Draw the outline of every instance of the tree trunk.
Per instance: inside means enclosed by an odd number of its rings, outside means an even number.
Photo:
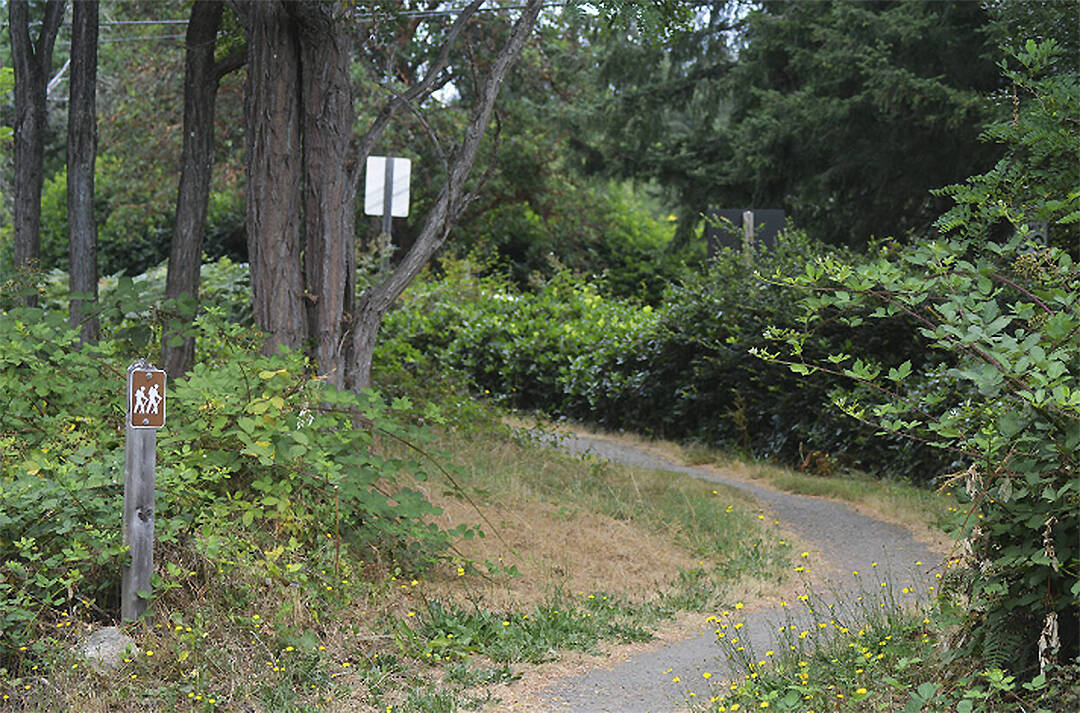
[[[345,25],[340,16],[345,6],[305,1],[289,6],[300,27],[301,76],[304,190],[303,195],[305,247],[304,263],[307,291],[308,322],[317,371],[324,379],[340,388],[345,387],[349,335],[355,299],[355,189],[350,171],[349,150],[354,113],[349,80],[350,59]]]
[[[9,0],[9,27],[14,78],[15,123],[14,128],[14,209],[13,214],[14,264],[16,268],[36,268],[40,258],[41,198],[43,183],[43,160],[46,125],[46,93],[55,39],[64,14],[64,3],[60,0],[48,0],[45,5],[44,16],[36,43],[30,37],[29,3],[24,0]],[[28,302],[37,303],[32,296]]]
[[[358,169],[393,113],[432,89],[447,63],[450,44],[482,2],[475,0],[459,15],[424,80],[385,105],[360,143],[359,161],[346,161],[353,117],[349,88],[347,39],[339,8],[327,3],[229,0],[245,27],[248,40],[248,78],[245,93],[248,235],[254,313],[257,325],[268,332],[266,352],[283,345],[298,349],[312,336],[318,372],[336,385],[359,389],[370,385],[371,356],[383,314],[446,239],[449,228],[469,203],[464,188],[501,84],[535,25],[542,0],[528,0],[503,49],[493,63],[464,136],[447,165],[447,180],[416,242],[386,281],[367,292],[357,309],[352,309],[354,286],[354,216]],[[305,264],[300,260],[300,195],[305,217]]]
[[[72,327],[79,328],[83,343],[96,343],[99,335],[98,317],[84,315],[82,309],[85,302],[96,302],[98,294],[97,228],[94,218],[94,172],[97,142],[96,121],[96,81],[98,30],[98,0],[82,0],[73,5],[67,150],[67,207],[69,250],[69,283],[71,295],[69,317]]]
[[[520,53],[536,22],[543,0],[528,0],[503,47],[496,58],[480,92],[461,143],[456,148],[449,161],[446,181],[428,215],[418,237],[401,262],[383,282],[367,290],[359,302],[353,333],[353,349],[348,387],[358,390],[371,386],[372,356],[382,319],[388,309],[445,241],[452,225],[466,208],[471,198],[465,194],[465,182],[472,169],[482,136],[486,128],[503,80]]]
[[[172,237],[165,292],[166,299],[176,301],[176,315],[163,334],[162,366],[173,378],[186,373],[194,362],[194,338],[183,336],[197,309],[202,256],[206,225],[207,207],[212,177],[216,94],[221,78],[242,63],[243,55],[230,56],[215,64],[216,39],[224,8],[222,0],[197,0],[193,5],[186,34],[182,167],[177,197],[176,220]]]
[[[296,29],[282,0],[254,0],[241,6],[248,37],[248,74],[245,91],[247,190],[247,235],[255,324],[269,334],[263,351],[274,354],[281,346],[297,349],[303,347],[308,336],[301,257],[300,223],[301,149],[299,91],[299,50]]]

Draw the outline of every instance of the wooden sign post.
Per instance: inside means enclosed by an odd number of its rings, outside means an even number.
[[[752,269],[755,237],[754,214],[751,210],[743,212],[743,246],[744,256],[748,269]]]
[[[125,565],[122,572],[121,614],[123,621],[135,621],[145,612],[151,590],[151,579],[153,572],[153,558],[156,446],[156,431],[165,425],[165,373],[141,359],[129,366],[127,373],[127,405],[125,471],[123,521],[123,543],[129,548],[130,564]]]

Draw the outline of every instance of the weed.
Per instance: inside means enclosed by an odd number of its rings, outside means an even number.
[[[708,704],[696,703],[692,710],[714,712],[762,710],[840,713],[870,711],[997,713],[1019,710],[1058,713],[1075,709],[1079,666],[1063,666],[1024,683],[998,669],[968,670],[969,662],[950,653],[941,635],[953,620],[939,603],[906,608],[884,586],[879,597],[851,595],[847,601],[830,602],[809,591],[797,598],[802,610],[793,612],[779,628],[772,650],[758,651],[738,633],[742,624],[728,612],[716,618],[718,642],[732,664],[733,677],[713,686]]]

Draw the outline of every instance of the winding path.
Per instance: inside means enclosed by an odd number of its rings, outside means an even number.
[[[881,582],[886,582],[895,594],[905,588],[926,590],[931,566],[942,559],[903,528],[860,514],[844,503],[816,497],[791,494],[703,469],[681,465],[632,447],[597,438],[573,435],[558,440],[558,446],[573,453],[588,453],[611,462],[682,473],[735,487],[754,496],[784,527],[821,552],[813,566],[827,568],[826,600],[841,606],[863,591],[880,595]],[[687,710],[687,701],[692,693],[703,703],[710,698],[704,672],[724,679],[732,670],[715,642],[715,624],[703,622],[698,635],[606,667],[556,682],[540,693],[546,713],[670,713]],[[778,625],[792,620],[792,608],[775,607],[744,611],[742,637],[759,653],[774,647]],[[873,576],[852,577],[853,570]]]

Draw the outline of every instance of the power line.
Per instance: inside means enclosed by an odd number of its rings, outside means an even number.
[[[413,19],[421,19],[456,15],[465,11],[467,7],[452,7],[443,9],[429,10],[413,10],[396,13],[392,12],[368,13],[357,15],[354,19],[359,22],[372,22],[377,19],[402,17]],[[101,20],[98,25],[105,26],[119,26],[160,25],[169,24],[184,25],[188,24],[188,19],[152,19],[148,20]],[[527,6],[519,4],[493,7],[479,7],[476,12],[491,13],[509,12],[523,9]],[[541,9],[560,7],[565,7],[576,3],[569,0],[563,0],[542,4]],[[30,22],[31,28],[40,25],[40,21]],[[65,20],[61,26],[70,27],[70,21]],[[6,29],[7,23],[1,25]]]
[[[465,12],[465,7],[432,10],[419,10],[396,13],[372,13],[357,16],[356,20],[360,22],[372,22],[377,18],[394,18],[401,17],[421,19],[435,17],[452,16]],[[510,5],[512,6],[488,7],[477,8],[477,12],[497,13],[524,9],[526,5]],[[552,2],[541,5],[541,9],[567,6],[573,3],[566,1]]]
[[[465,6],[433,10],[415,10],[397,13],[369,13],[356,16],[354,20],[362,24],[369,24],[381,19],[407,18],[412,19],[430,19],[455,16],[465,11]],[[164,25],[188,25],[188,19],[150,20],[103,20],[98,23],[102,26],[141,26]],[[138,42],[171,39],[182,39],[186,36],[178,33],[167,35],[137,36],[111,38],[99,38],[100,43],[109,43]],[[495,7],[482,7],[477,9],[477,13],[498,13],[522,10],[526,5],[508,5]],[[541,9],[564,7],[575,3],[568,0],[542,4]],[[58,46],[70,46],[70,42],[59,42]],[[69,27],[71,22],[65,21],[62,26]],[[31,22],[31,26],[40,25],[40,22]],[[7,28],[7,24],[3,23],[0,27]]]
[[[170,39],[183,39],[187,36],[184,34],[171,34],[167,35],[139,36],[105,38],[99,37],[98,43],[113,43],[136,42]],[[69,47],[71,42],[56,42],[59,47]]]
[[[189,20],[183,19],[171,19],[167,20],[103,20],[98,23],[103,26],[108,25],[147,25],[170,24],[187,24]]]

